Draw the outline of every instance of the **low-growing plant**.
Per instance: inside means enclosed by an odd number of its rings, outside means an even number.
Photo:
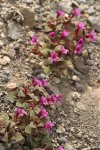
[[[68,14],[60,10],[58,10],[56,15],[51,15],[48,20],[47,26],[45,26],[45,32],[48,34],[45,34],[43,42],[39,41],[36,35],[33,36],[30,42],[33,52],[36,54],[44,56],[45,59],[43,67],[45,73],[47,73],[50,71],[54,70],[58,67],[59,68],[67,68],[71,69],[71,67],[73,63],[80,54],[81,56],[84,50],[84,47],[87,42],[93,42],[97,39],[96,38],[94,31],[92,31],[90,32],[91,29],[81,22],[79,16],[81,16],[81,15],[80,11],[76,8],[69,14]]]
[[[56,95],[51,92],[50,91],[50,95],[47,91],[48,87],[48,83],[46,79],[39,80],[37,77],[33,77],[35,78],[30,82],[25,85],[20,83],[16,89],[12,91],[13,93],[15,92],[16,109],[14,114],[9,118],[7,114],[6,113],[2,114],[1,117],[0,118],[4,118],[3,121],[4,128],[1,125],[2,129],[0,129],[0,139],[4,142],[9,146],[10,146],[15,143],[21,143],[25,141],[25,140],[33,147],[46,147],[50,142],[49,134],[51,133],[51,129],[55,126],[55,123],[51,121],[50,122],[50,118],[49,114],[51,114],[53,109],[56,102],[61,102],[63,97],[63,95],[62,94]],[[11,98],[9,99],[9,92],[7,96],[6,94],[6,100],[8,95],[8,100],[10,100]],[[4,124],[8,123],[8,125],[7,126]],[[4,117],[2,117],[2,115],[4,115]],[[10,93],[11,94],[11,90]]]

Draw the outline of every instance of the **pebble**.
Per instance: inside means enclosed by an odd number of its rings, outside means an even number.
[[[84,85],[81,84],[77,82],[75,82],[75,87],[78,92],[84,92],[85,90],[85,89]]]
[[[72,98],[75,100],[76,100],[80,99],[81,95],[77,92],[73,92],[72,94]]]
[[[10,83],[8,83],[6,87],[9,91],[10,90],[15,89],[17,85],[15,84],[17,83],[12,82]]]
[[[82,102],[78,102],[77,101],[76,106],[79,110],[85,111],[86,109],[84,105],[85,104],[80,103]]]
[[[78,82],[76,81],[80,81],[79,77],[75,75],[73,77],[72,75],[72,80]]]
[[[61,81],[59,78],[55,77],[53,79],[56,84],[59,84]]]
[[[59,144],[65,144],[67,141],[66,137],[61,137],[59,140]]]
[[[61,126],[60,125],[56,131],[57,133],[62,134],[60,133],[65,133],[65,128]]]
[[[91,6],[88,11],[89,14],[91,15],[95,13],[96,11],[94,8],[94,6]]]
[[[26,0],[26,3],[29,4],[33,3],[33,0]]]
[[[90,16],[88,19],[89,22],[94,29],[95,31],[100,32],[100,16],[94,17],[95,16]]]
[[[53,86],[49,85],[50,90],[56,95],[60,94],[60,93],[59,89],[55,86]]]
[[[77,150],[73,148],[70,144],[66,143],[64,147],[65,150]]]

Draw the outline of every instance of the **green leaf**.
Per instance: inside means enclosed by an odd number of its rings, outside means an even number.
[[[24,83],[20,81],[21,82],[17,82],[16,85],[16,87],[23,87],[24,85]]]
[[[25,129],[25,133],[30,134],[32,133],[32,127],[31,129],[30,125],[27,125]]]
[[[20,101],[19,100],[16,104],[17,107],[19,107],[23,108],[24,107],[22,102]]]
[[[30,127],[35,129],[36,127],[33,123],[32,121],[30,124]]]
[[[45,28],[45,32],[49,32],[53,30],[48,26],[46,24]]]
[[[57,45],[54,50],[57,51],[59,51],[61,49],[61,45]]]
[[[25,95],[22,90],[19,90],[18,92],[18,96],[21,97],[25,97]]]
[[[50,142],[50,139],[48,135],[46,135],[43,139],[43,143],[46,144]]]
[[[2,111],[0,117],[5,121],[9,120],[9,115],[8,117],[7,113],[3,112]]]
[[[70,60],[66,61],[66,62],[68,69],[72,70],[74,67],[74,66]]]
[[[45,74],[51,73],[49,72],[51,71],[49,66],[43,66],[43,70]]]
[[[5,96],[5,100],[12,102],[12,103],[16,100],[15,93],[13,90],[12,92],[10,92]]]
[[[22,133],[16,132],[13,138],[14,141],[15,139],[16,143],[17,143],[21,142],[25,140],[23,136],[20,134]]]
[[[46,48],[45,48],[40,51],[46,56],[49,54],[50,49]]]

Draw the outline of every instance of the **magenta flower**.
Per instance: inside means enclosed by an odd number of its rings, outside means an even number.
[[[88,37],[92,43],[93,42],[96,41],[96,36],[94,32],[93,31],[91,32],[90,33]]]
[[[35,77],[34,78],[32,82],[34,86],[40,86],[41,88],[42,84],[41,81],[37,79],[39,78]]]
[[[56,33],[53,31],[49,33],[50,38],[53,39],[55,37]]]
[[[81,22],[79,22],[77,26],[77,29],[80,30],[86,29],[84,24]]]
[[[17,108],[17,116],[21,116],[19,117],[25,116],[23,115],[27,113],[22,109],[18,107]]]
[[[58,60],[59,62],[59,58],[57,53],[56,52],[52,52],[50,56],[50,61],[53,63],[57,62]]]
[[[41,110],[39,114],[39,117],[43,117],[47,118],[49,114],[48,113],[45,108],[41,108]]]
[[[76,16],[80,16],[81,14],[79,9],[77,8],[75,8],[72,12],[72,17]]]
[[[63,29],[61,33],[61,38],[67,37],[69,33],[64,29]]]
[[[68,54],[69,50],[64,48],[64,46],[61,46],[60,53],[63,54]]]
[[[44,127],[48,133],[50,133],[52,128],[53,126],[54,128],[54,123],[50,121],[50,122],[45,123]]]
[[[82,46],[83,45],[85,44],[85,41],[82,37],[78,42],[78,44]]]
[[[48,102],[52,105],[56,103],[57,99],[57,97],[53,94],[51,94],[48,100],[50,101]]]
[[[58,102],[59,100],[61,102],[63,98],[63,94],[60,94],[56,96]]]
[[[34,34],[30,42],[31,45],[36,44],[38,43],[37,38],[36,34],[35,36]]]
[[[59,150],[65,150],[60,146],[56,149]]]
[[[48,104],[48,99],[44,96],[42,96],[40,100],[40,103],[45,106],[49,105]]]
[[[64,16],[65,14],[66,13],[61,10],[58,10],[57,13],[57,18],[61,16]]]
[[[74,51],[75,54],[81,54],[82,53],[82,49],[81,45],[77,45],[76,49]]]
[[[48,83],[46,79],[42,79],[41,81],[42,85],[43,86],[47,87],[48,85]]]

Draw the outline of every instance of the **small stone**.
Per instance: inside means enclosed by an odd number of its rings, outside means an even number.
[[[86,109],[84,105],[85,104],[80,103],[82,102],[78,102],[77,101],[76,106],[79,110],[85,111]]]
[[[60,93],[59,89],[55,86],[53,86],[49,85],[50,90],[56,95],[60,94]]]
[[[76,100],[80,99],[80,94],[78,92],[74,92],[72,93],[72,97],[75,101]]]
[[[88,66],[92,66],[94,63],[94,61],[89,59],[88,60],[87,58],[86,63]]]
[[[15,40],[19,39],[21,31],[21,25],[18,25],[20,24],[14,21],[8,21],[8,27],[7,25],[8,31],[8,35],[9,35],[11,39]]]
[[[60,126],[59,126],[57,130],[56,131],[56,132],[62,134],[60,133],[65,133],[65,131],[64,127]]]
[[[94,29],[95,30],[98,32],[100,32],[100,16],[94,17],[95,16],[90,16],[88,20],[91,25]]]
[[[95,11],[94,6],[91,6],[88,11],[88,12],[90,15],[94,14],[96,10]]]
[[[65,150],[77,150],[75,149],[70,145],[69,145],[67,142],[64,147]]]
[[[53,79],[56,84],[59,84],[61,81],[59,78],[55,77]]]
[[[48,78],[47,77],[44,73],[39,74],[37,75],[38,79]]]
[[[75,82],[75,87],[78,92],[84,92],[85,89],[83,85],[77,82]]]
[[[56,122],[59,124],[63,123],[62,122],[62,119],[61,118],[57,118]]]
[[[33,0],[26,0],[26,3],[29,4],[33,3]]]
[[[2,78],[3,83],[4,82],[8,82],[9,80],[7,75],[3,75]]]
[[[8,83],[7,85],[7,89],[10,90],[17,88],[16,87],[16,83],[11,82],[13,83]]]
[[[82,132],[79,132],[76,136],[79,138],[83,137],[82,136]]]
[[[79,77],[74,75],[72,78],[73,81],[80,81]]]
[[[35,14],[34,10],[27,6],[23,5],[19,6],[21,7],[21,12],[24,18],[23,22],[23,26],[30,26],[28,27],[33,28],[35,24]]]
[[[8,56],[4,56],[3,59],[6,63],[7,64],[9,64],[11,60],[10,59]]]
[[[67,0],[67,6],[66,4],[66,0],[63,0],[60,2],[59,3],[58,9],[60,9],[68,13],[70,13],[72,9],[71,4],[72,6],[72,2],[69,0]]]
[[[61,144],[65,144],[67,141],[66,137],[61,137],[59,140],[60,145]]]

